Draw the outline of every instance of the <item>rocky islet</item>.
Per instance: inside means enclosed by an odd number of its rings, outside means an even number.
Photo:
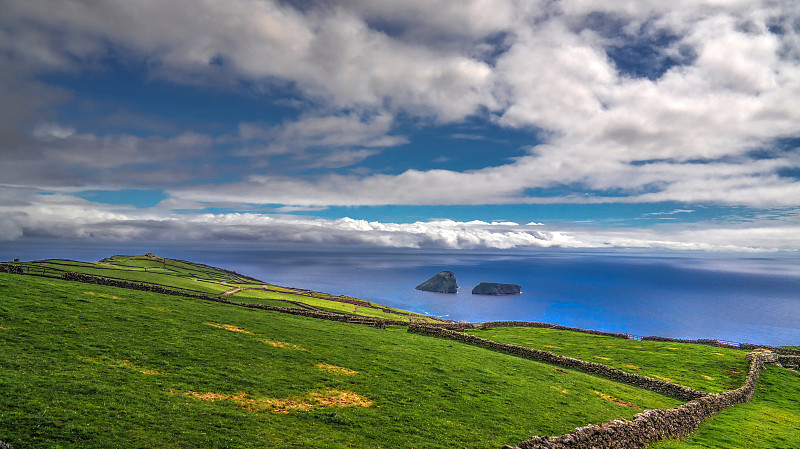
[[[454,273],[451,271],[441,271],[416,287],[417,290],[440,293],[457,293],[458,285]]]
[[[493,295],[497,296],[502,295],[517,295],[521,293],[521,287],[516,284],[495,283],[487,282],[481,282],[472,290],[472,294],[481,295]]]
[[[417,290],[440,293],[457,293],[458,285],[453,271],[441,271],[416,287]],[[472,294],[483,295],[492,295],[496,296],[505,295],[517,295],[521,293],[521,287],[516,284],[510,284],[486,282],[482,282],[472,289]]]

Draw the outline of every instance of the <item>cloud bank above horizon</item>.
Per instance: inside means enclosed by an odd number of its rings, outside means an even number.
[[[484,0],[366,1],[175,0],[171,1],[0,0],[0,100],[5,106],[0,113],[0,230],[4,239],[49,236],[77,238],[223,238],[449,248],[574,247],[654,247],[698,249],[800,249],[800,11],[791,1],[625,0],[604,2]],[[610,205],[663,204],[664,210],[649,213],[680,222],[698,206],[747,207],[759,219],[742,221],[734,214],[684,226],[581,226],[577,219],[534,226],[451,219],[435,214],[414,221],[400,216],[379,220],[320,215],[337,207],[496,205],[530,211],[527,222],[539,222],[536,205]],[[137,210],[126,194],[154,192]],[[112,206],[91,198],[104,192],[120,192]],[[317,218],[288,215],[300,213],[318,213]]]
[[[349,218],[327,219],[277,214],[243,213],[193,214],[189,215],[104,205],[99,207],[92,202],[65,195],[47,195],[42,204],[31,203],[0,218],[0,242],[21,238],[116,241],[183,242],[250,242],[267,244],[277,242],[323,245],[363,245],[375,247],[441,249],[491,249],[536,248],[597,249],[636,248],[645,249],[744,252],[800,251],[800,227],[783,227],[772,225],[751,226],[745,229],[728,226],[660,229],[635,228],[615,229],[595,227],[573,227],[569,229],[557,229],[539,222],[520,223],[512,222],[458,221],[446,219],[400,223],[361,220]],[[678,210],[670,213],[684,213],[692,211]]]

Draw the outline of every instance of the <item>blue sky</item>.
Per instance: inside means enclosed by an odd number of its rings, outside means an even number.
[[[646,1],[360,1],[300,2],[259,0],[142,2],[102,1],[0,0],[0,100],[5,106],[0,115],[0,239],[214,240],[279,241],[410,247],[476,248],[553,247],[771,251],[800,250],[800,15],[790,2]]]

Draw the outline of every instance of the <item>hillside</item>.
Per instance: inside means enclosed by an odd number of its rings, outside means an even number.
[[[415,320],[428,322],[443,321],[432,317],[413,313],[346,296],[339,296],[297,288],[283,287],[258,280],[232,271],[187,261],[164,258],[149,253],[144,255],[130,256],[117,255],[93,263],[59,259],[51,259],[17,264],[25,273],[57,278],[68,272],[73,272],[132,282],[161,286],[191,294],[219,296],[231,301],[295,308],[299,307],[337,313],[399,321]]]
[[[534,435],[560,435],[583,425],[630,417],[644,409],[676,407],[683,401],[586,373],[529,360],[467,344],[406,332],[406,327],[390,326],[385,329],[316,319],[192,298],[60,280],[56,271],[76,268],[141,281],[163,282],[192,291],[215,288],[216,295],[237,288],[263,289],[237,291],[257,297],[262,292],[322,300],[324,294],[294,289],[263,288],[262,283],[235,273],[180,261],[153,261],[147,256],[104,259],[105,267],[68,261],[41,261],[46,277],[0,274],[0,439],[16,447],[226,447],[493,448],[519,444]],[[549,329],[500,328],[472,331],[475,335],[540,348],[673,380],[704,391],[721,391],[740,385],[747,367],[743,351],[677,343],[643,342]],[[706,423],[696,435],[700,443],[661,443],[670,448],[712,443],[717,447],[741,447],[738,440],[726,441],[715,428],[737,433],[745,424],[761,433],[742,432],[749,440],[748,448],[800,447],[800,437],[790,424],[800,421],[800,377],[782,368],[769,368],[753,402],[729,409]]]

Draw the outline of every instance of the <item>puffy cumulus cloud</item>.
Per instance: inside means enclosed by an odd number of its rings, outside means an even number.
[[[121,52],[154,61],[154,74],[182,82],[235,82],[241,78],[261,83],[281,78],[295,84],[309,97],[320,99],[342,107],[354,106],[381,107],[388,98],[391,104],[449,120],[461,118],[475,111],[477,107],[493,103],[490,88],[491,68],[484,62],[455,52],[439,51],[426,45],[395,39],[369,26],[352,6],[321,5],[304,11],[294,8],[290,3],[265,0],[201,1],[179,0],[166,3],[154,1],[133,2],[109,1],[101,3],[80,1],[56,2],[49,0],[12,0],[7,3],[1,24],[17,39],[5,44],[6,51],[41,68],[74,69],[77,62],[98,60],[109,53],[108,45]]]
[[[800,10],[791,1],[715,0],[543,1],[523,2],[500,0],[379,2],[375,1],[296,2],[269,0],[190,0],[156,1],[6,0],[0,20],[0,97],[22,108],[28,124],[38,106],[21,104],[40,82],[30,81],[35,74],[103,67],[104,57],[148,62],[149,75],[184,84],[221,84],[234,88],[241,83],[266,89],[288,85],[315,112],[303,111],[298,119],[274,127],[248,121],[235,134],[216,139],[188,132],[174,138],[125,135],[101,136],[59,125],[37,127],[27,137],[0,119],[0,142],[16,142],[2,149],[19,161],[2,167],[4,182],[24,184],[26,178],[65,185],[86,183],[86,171],[168,159],[189,161],[193,150],[239,143],[239,157],[260,158],[292,154],[311,163],[303,167],[336,168],[357,164],[384,148],[404,144],[413,138],[393,134],[401,117],[444,123],[480,116],[502,127],[536,131],[546,141],[512,162],[467,172],[410,170],[396,175],[343,176],[321,174],[312,180],[266,175],[264,160],[241,169],[243,182],[170,187],[174,201],[278,204],[296,206],[403,204],[474,204],[569,201],[597,202],[702,201],[763,207],[800,205],[796,172],[800,167],[800,148],[777,148],[776,141],[800,138]],[[537,197],[530,192],[560,186],[572,187],[578,194],[565,198]],[[137,183],[134,171],[114,179]],[[71,170],[53,170],[60,163]],[[18,86],[26,96],[13,94]]]

